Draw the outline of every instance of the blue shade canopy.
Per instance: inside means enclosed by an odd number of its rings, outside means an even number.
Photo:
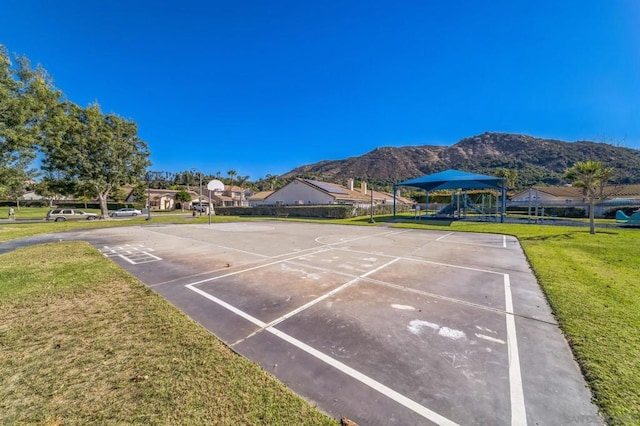
[[[476,189],[493,189],[502,190],[503,178],[471,173],[451,169],[445,171],[413,179],[398,183],[397,186],[410,186],[420,188],[427,191],[463,189],[461,190]]]

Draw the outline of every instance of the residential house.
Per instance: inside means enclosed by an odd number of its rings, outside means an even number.
[[[259,192],[254,194],[249,197],[248,198],[248,202],[250,207],[261,206],[269,203],[266,200],[267,197],[271,195],[274,191],[261,191]]]
[[[213,203],[217,206],[233,207],[242,206],[249,206],[250,204],[248,200],[252,195],[252,191],[238,186],[223,185],[225,189],[212,192],[211,197]]]
[[[519,192],[513,195],[507,205],[514,206],[549,207],[577,207],[584,208],[588,211],[589,199],[585,196],[581,187],[565,186],[559,186],[541,187],[535,186],[529,189]],[[601,217],[605,211],[616,207],[631,206],[640,206],[640,184],[632,184],[630,185],[610,185],[606,187],[604,192],[606,199],[598,203],[594,212],[596,217]]]
[[[389,204],[393,204],[393,194],[369,190],[366,182],[361,182],[361,186],[357,191],[354,187],[354,180],[350,179],[347,187],[342,186],[337,184],[308,179],[296,178],[282,188],[268,195],[260,201],[262,205],[316,205],[345,204],[352,205],[356,207],[365,207],[370,206],[372,200],[374,205]],[[402,198],[396,202],[412,204],[412,201]]]
[[[186,210],[190,210],[192,203],[201,200],[204,202],[208,201],[208,197],[203,194],[201,198],[198,192],[191,190],[186,191],[191,195],[191,201],[182,206],[179,205],[180,202],[176,200],[176,194],[183,190],[155,189],[149,189],[145,191],[149,199],[149,203],[151,210],[160,211],[170,211],[182,207]],[[132,203],[136,201],[135,195],[131,191],[127,197],[126,196],[125,202]]]

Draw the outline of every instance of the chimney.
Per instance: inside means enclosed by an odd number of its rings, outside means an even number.
[[[361,181],[361,193],[365,195],[367,194],[367,183],[363,181],[362,183]]]
[[[353,178],[349,178],[348,181],[348,189],[351,191],[355,190],[354,189],[354,180]]]

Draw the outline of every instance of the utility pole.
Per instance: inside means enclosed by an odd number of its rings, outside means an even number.
[[[370,218],[368,222],[369,223],[375,223],[375,221],[373,218],[373,210],[374,206],[373,201],[373,187],[371,184],[370,195],[371,193],[370,200]]]
[[[202,216],[202,174],[203,173],[199,172],[199,211],[199,215]]]
[[[147,216],[146,220],[149,221],[152,219],[151,214],[151,205],[150,186],[150,182],[151,178],[149,170],[146,174],[147,188]]]

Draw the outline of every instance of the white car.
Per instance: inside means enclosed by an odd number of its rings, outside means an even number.
[[[112,217],[119,217],[130,216],[134,217],[138,215],[141,215],[142,213],[141,211],[134,208],[122,208],[120,209],[110,213],[111,218]]]

